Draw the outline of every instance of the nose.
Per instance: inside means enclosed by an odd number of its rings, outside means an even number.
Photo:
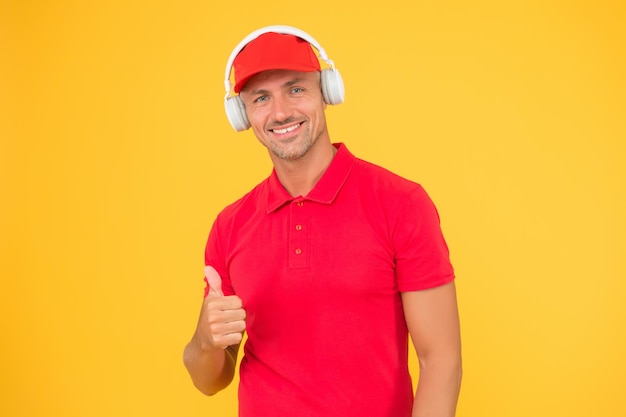
[[[272,109],[275,120],[281,122],[287,120],[291,116],[292,112],[292,108],[287,98],[281,95],[277,95],[273,97],[272,105]]]

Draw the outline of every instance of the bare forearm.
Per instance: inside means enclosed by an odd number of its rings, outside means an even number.
[[[461,359],[453,360],[429,361],[428,364],[420,367],[420,374],[415,397],[412,416],[415,417],[455,417],[456,409],[461,384],[462,372]]]
[[[216,349],[209,347],[203,347],[194,337],[185,348],[183,358],[184,363],[189,373],[194,384],[200,391],[206,395],[213,395],[228,386],[232,380],[234,375],[236,362],[236,353],[232,353],[233,346],[223,349]]]

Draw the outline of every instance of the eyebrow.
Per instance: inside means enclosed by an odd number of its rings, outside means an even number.
[[[284,83],[281,87],[281,88],[290,87],[294,85],[303,81],[303,78],[298,77],[288,81]],[[251,95],[266,94],[270,91],[262,89],[256,89],[258,90],[253,90],[249,92]]]

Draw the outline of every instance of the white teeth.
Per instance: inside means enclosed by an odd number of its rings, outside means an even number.
[[[278,134],[282,134],[290,132],[296,129],[299,125],[300,124],[298,124],[291,127],[283,129],[274,129],[273,132]]]

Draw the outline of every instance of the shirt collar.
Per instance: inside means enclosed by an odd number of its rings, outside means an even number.
[[[268,180],[268,199],[267,212],[269,213],[276,210],[286,203],[293,200],[298,199],[309,200],[325,204],[331,204],[334,200],[348,177],[356,159],[343,143],[332,144],[337,148],[337,152],[327,169],[312,190],[304,197],[292,197],[284,188],[280,182],[274,169]]]

